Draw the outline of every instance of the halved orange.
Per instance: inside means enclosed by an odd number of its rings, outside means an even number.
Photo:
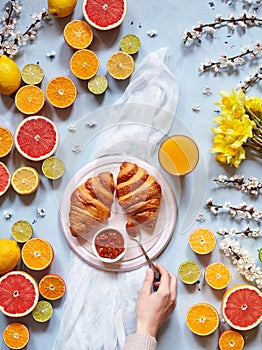
[[[42,108],[44,106],[45,100],[44,92],[37,86],[33,85],[25,85],[18,90],[15,96],[15,104],[18,110],[23,113],[27,115],[32,115],[38,113]]]
[[[198,303],[191,306],[187,312],[186,317],[186,323],[189,329],[194,333],[201,336],[206,336],[214,332],[217,328],[219,324],[219,315],[215,307],[207,303]]]
[[[33,270],[42,270],[46,268],[52,263],[54,256],[54,254],[52,246],[49,242],[41,238],[32,238],[25,243],[22,249],[22,259],[25,265],[29,268]]]
[[[230,329],[229,329],[222,332],[219,337],[219,342],[218,342],[220,350],[242,350],[244,346],[244,338],[241,333],[238,332]]]
[[[195,253],[203,255],[203,254],[207,254],[213,251],[216,245],[216,238],[213,232],[210,230],[206,228],[197,228],[190,234],[189,239],[189,244],[191,248]]]
[[[123,80],[127,78],[133,73],[135,66],[134,60],[132,56],[126,53],[121,51],[117,51],[116,53],[112,54],[109,58],[107,62],[107,69],[109,74],[114,78],[119,80]]]
[[[205,270],[205,279],[209,286],[213,288],[218,290],[226,288],[230,282],[231,278],[231,274],[230,271],[227,266],[222,263],[218,262],[216,262],[208,265]]]
[[[27,327],[24,324],[20,323],[11,323],[4,329],[3,334],[3,339],[6,345],[11,349],[21,349],[25,347],[29,341],[29,331]]]
[[[93,32],[90,26],[85,22],[81,20],[74,20],[69,22],[68,22],[64,28],[63,32],[65,41],[70,47],[76,50],[83,49],[87,48],[91,43],[93,39]]]
[[[72,56],[70,60],[70,68],[73,74],[78,78],[83,80],[87,80],[93,77],[97,73],[99,66],[99,60],[97,56],[93,51],[85,49],[83,49],[75,52]]]
[[[47,99],[54,107],[61,108],[65,108],[71,106],[74,102],[76,98],[77,94],[77,91],[75,83],[69,78],[64,76],[57,76],[50,80],[46,86],[46,95]]]
[[[64,295],[66,288],[65,283],[63,279],[60,275],[56,274],[48,274],[44,276],[43,276],[39,283],[39,291],[42,296],[46,299],[51,300],[55,300],[60,299]]]
[[[3,157],[9,154],[12,149],[14,142],[13,136],[10,130],[7,128],[3,126],[0,126],[0,157]]]
[[[13,188],[17,193],[22,195],[27,194],[31,194],[35,192],[38,188],[40,183],[40,178],[39,174],[36,169],[27,166],[23,166],[18,168],[14,171],[14,172],[11,177],[11,184]]]

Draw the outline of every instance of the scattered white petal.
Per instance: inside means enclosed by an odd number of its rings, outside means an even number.
[[[44,217],[46,214],[46,209],[42,208],[37,208],[37,214],[42,217]]]
[[[200,222],[204,222],[205,220],[204,214],[203,213],[199,213],[196,219],[196,220]]]
[[[48,52],[47,51],[46,56],[50,58],[54,58],[56,54],[56,52],[52,50]]]
[[[191,107],[194,112],[199,112],[200,110],[200,104],[193,104]]]
[[[90,127],[91,128],[95,127],[96,125],[96,123],[92,121],[88,121],[87,123],[86,121],[86,126]]]
[[[80,146],[78,144],[74,144],[73,149],[72,147],[72,151],[76,153],[80,153],[81,151]]]
[[[147,31],[147,35],[150,37],[155,37],[157,35],[157,31],[152,29]]]
[[[70,124],[67,129],[71,132],[75,132],[76,130],[76,129],[74,125]]]
[[[203,88],[203,89],[202,93],[209,96],[210,95],[212,94],[212,91],[210,87],[206,86]]]
[[[11,219],[11,218],[13,215],[11,212],[7,211],[5,211],[4,214],[4,218],[7,220]]]

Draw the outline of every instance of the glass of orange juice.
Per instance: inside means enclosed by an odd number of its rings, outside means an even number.
[[[199,158],[199,151],[197,146],[195,142],[189,137],[185,135],[172,135],[163,141],[161,145],[158,152],[158,157],[160,164],[164,170],[170,174],[179,176],[188,174],[195,168],[198,162]]]

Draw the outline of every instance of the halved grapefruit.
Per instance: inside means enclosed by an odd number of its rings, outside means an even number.
[[[59,135],[58,130],[56,126],[51,120],[46,117],[42,116],[31,116],[26,118],[17,126],[14,137],[16,147],[20,154],[26,158],[33,161],[40,161],[49,157],[54,153],[57,148],[59,141]]]
[[[127,0],[83,0],[83,14],[87,22],[92,26],[100,30],[109,30],[118,27],[123,21],[126,15],[127,11]]]
[[[10,173],[7,167],[4,163],[0,162],[0,196],[2,196],[8,189],[10,185],[11,177]]]
[[[223,316],[225,320],[232,328],[243,331],[252,329],[260,324],[262,320],[262,293],[259,289],[254,286],[246,284],[241,284],[232,287],[226,291],[224,295],[223,295],[221,307]]]
[[[38,301],[39,297],[38,285],[32,276],[25,272],[21,271],[12,271],[7,273],[0,278],[0,309],[6,316],[15,317],[21,317],[26,315],[30,313],[35,307]]]

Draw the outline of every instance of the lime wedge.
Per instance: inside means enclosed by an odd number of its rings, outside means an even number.
[[[26,64],[21,71],[22,79],[26,84],[35,85],[40,84],[44,77],[44,72],[42,68],[37,64]]]
[[[186,284],[192,284],[196,283],[199,279],[201,274],[201,270],[199,265],[195,262],[191,260],[187,260],[183,262],[182,262],[179,267],[178,270],[178,274],[182,282]]]
[[[136,35],[132,34],[128,34],[124,36],[123,36],[120,41],[120,46],[121,50],[128,54],[134,54],[138,52],[140,48],[141,44],[141,42],[139,38]]]
[[[96,75],[88,81],[88,87],[89,91],[97,95],[101,94],[105,92],[108,86],[108,82],[106,77],[100,75]]]
[[[262,247],[261,247],[258,252],[258,255],[261,262],[262,262]]]
[[[64,163],[59,157],[53,156],[44,160],[42,164],[42,171],[45,176],[50,179],[54,180],[59,178],[64,174],[65,168]]]
[[[13,237],[16,241],[20,243],[24,243],[30,239],[32,237],[33,233],[33,228],[31,224],[28,221],[24,220],[20,220],[16,222],[15,222],[12,227],[11,229],[11,233]]]
[[[34,319],[38,322],[44,322],[48,321],[51,317],[53,312],[53,308],[50,302],[42,300],[38,302],[35,308],[32,312],[32,315]]]

